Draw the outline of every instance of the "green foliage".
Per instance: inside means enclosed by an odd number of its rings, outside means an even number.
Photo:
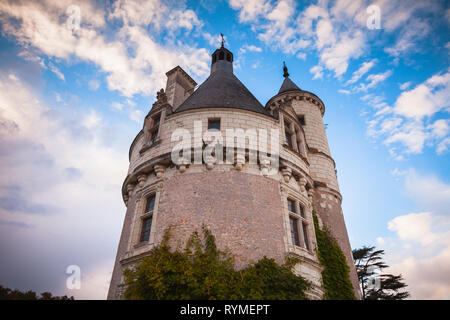
[[[352,284],[349,275],[349,268],[346,262],[346,259],[338,244],[327,229],[321,230],[319,226],[316,214],[313,211],[314,223],[318,248],[318,254],[319,260],[323,267],[322,276],[325,291],[324,300],[354,300],[355,298]]]
[[[410,294],[406,291],[398,292],[407,287],[401,275],[379,274],[375,271],[381,271],[389,266],[383,261],[384,250],[375,250],[375,246],[369,247],[365,247],[353,250],[353,256],[364,300],[402,300],[407,298]],[[379,277],[379,286],[369,286],[368,283],[377,277]]]
[[[233,260],[230,254],[217,249],[214,236],[204,225],[202,228],[203,238],[195,231],[191,236],[184,250],[171,251],[168,243],[170,236],[170,230],[167,230],[160,245],[154,247],[149,254],[134,269],[128,269],[124,272],[126,288],[125,299],[194,299],[198,300],[231,299],[306,299],[306,291],[310,285],[306,280],[292,272],[293,265],[299,261],[292,259],[287,259],[285,264],[280,266],[273,259],[263,258],[256,263],[238,271],[234,267]]]
[[[43,292],[39,297],[35,292],[30,290],[26,292],[23,292],[16,289],[12,290],[9,288],[4,287],[0,285],[0,300],[74,300],[73,296],[69,297],[65,296],[60,297],[58,296],[54,296],[49,292]]]

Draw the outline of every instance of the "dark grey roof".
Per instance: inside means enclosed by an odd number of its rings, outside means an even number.
[[[284,80],[280,89],[278,93],[279,94],[288,91],[298,90],[302,91],[301,90],[289,77],[285,77],[285,80]]]
[[[175,112],[180,112],[188,110],[206,108],[231,108],[242,109],[268,115],[270,114],[265,110],[261,104],[233,73],[232,71],[221,70],[217,70],[210,75],[198,88],[194,93],[190,96],[177,108]]]

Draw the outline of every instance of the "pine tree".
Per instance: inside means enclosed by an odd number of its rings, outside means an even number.
[[[363,247],[352,251],[358,277],[364,300],[403,300],[411,295],[406,291],[399,291],[407,287],[401,275],[382,274],[381,271],[389,266],[383,261],[384,250],[376,250],[374,246],[370,247],[367,247]]]

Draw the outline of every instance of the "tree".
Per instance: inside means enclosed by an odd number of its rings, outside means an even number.
[[[191,235],[184,250],[172,250],[168,244],[171,230],[167,230],[161,243],[150,251],[149,255],[134,267],[124,271],[126,288],[125,293],[125,299],[193,299],[197,300],[211,299],[306,299],[306,290],[311,286],[305,279],[293,273],[292,268],[299,261],[293,258],[287,258],[285,265],[279,265],[272,259],[264,258],[255,263],[240,270],[236,270],[231,256],[228,252],[217,250],[215,238],[207,228],[203,225],[202,230],[203,238],[196,231]]]
[[[363,247],[352,251],[356,269],[364,300],[403,300],[411,295],[406,291],[399,291],[407,287],[401,275],[381,274],[382,270],[389,266],[383,261],[384,250],[376,250],[374,246],[370,247]]]
[[[49,292],[44,292],[39,296],[33,291],[29,290],[25,292],[20,291],[16,289],[12,291],[10,288],[4,287],[0,284],[0,300],[74,300],[74,298],[72,295],[70,298],[66,295],[64,296],[54,296]]]

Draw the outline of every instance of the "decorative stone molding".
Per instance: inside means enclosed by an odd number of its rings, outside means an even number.
[[[137,176],[137,179],[140,187],[143,187],[144,186],[147,179],[147,175],[145,174],[141,174]]]
[[[133,190],[134,190],[135,186],[135,184],[131,184],[131,183],[127,185],[126,189],[129,197],[131,198]]]
[[[263,176],[267,176],[269,173],[270,163],[270,159],[268,157],[264,156],[260,158],[260,169],[262,173]]]
[[[306,190],[307,179],[303,177],[302,176],[299,180],[300,189],[303,194],[304,192],[305,194]]]
[[[285,182],[288,183],[289,183],[290,180],[292,176],[292,169],[290,167],[286,167],[282,169],[282,174]]]
[[[163,175],[165,171],[166,167],[164,165],[160,165],[158,164],[154,166],[154,170],[157,178],[162,178]]]
[[[312,188],[308,190],[308,197],[311,203],[312,204],[314,193],[315,192],[314,189],[312,189]]]
[[[189,163],[188,159],[184,158],[181,161],[181,165],[180,163],[177,167],[180,172],[180,173],[184,173],[185,172],[187,168]]]

